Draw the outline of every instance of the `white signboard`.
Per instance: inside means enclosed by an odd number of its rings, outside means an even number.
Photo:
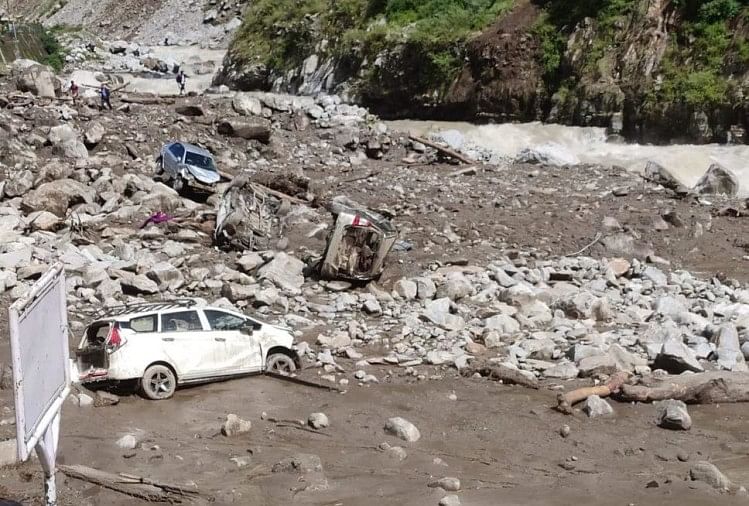
[[[27,460],[34,449],[38,452],[47,477],[47,504],[55,504],[54,467],[59,426],[59,414],[62,404],[70,390],[70,376],[65,278],[62,264],[57,263],[34,284],[27,295],[16,301],[9,309],[10,339],[12,357],[18,456],[21,461]]]

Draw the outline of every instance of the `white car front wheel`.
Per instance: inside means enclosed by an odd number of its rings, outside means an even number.
[[[141,381],[141,390],[145,397],[152,400],[163,400],[172,397],[176,389],[176,377],[173,371],[165,365],[155,364],[146,369]]]
[[[273,353],[267,357],[266,364],[267,370],[271,372],[289,375],[296,371],[296,365],[292,357],[283,353]]]

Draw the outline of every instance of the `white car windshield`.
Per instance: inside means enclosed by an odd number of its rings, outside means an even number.
[[[196,167],[202,169],[212,171],[216,171],[216,168],[212,158],[196,153],[191,152],[187,151],[185,158],[185,164]]]

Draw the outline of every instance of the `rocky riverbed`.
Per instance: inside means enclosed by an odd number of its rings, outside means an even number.
[[[731,176],[714,173],[695,189],[684,188],[654,165],[644,177],[618,168],[595,165],[569,167],[502,160],[465,165],[385,125],[365,110],[330,96],[307,98],[258,93],[219,93],[177,97],[117,91],[113,111],[100,111],[94,95],[74,104],[54,92],[61,85],[50,71],[21,62],[11,74],[0,78],[0,324],[0,378],[0,440],[9,440],[15,432],[8,376],[7,308],[56,260],[66,264],[71,329],[77,338],[95,308],[133,301],[192,296],[294,328],[306,366],[299,376],[345,391],[333,393],[265,378],[250,378],[181,390],[173,400],[155,403],[124,394],[115,406],[95,407],[90,392],[75,392],[63,413],[62,461],[196,485],[215,504],[331,504],[496,504],[497,493],[516,504],[599,504],[604,489],[622,503],[701,504],[707,501],[745,502],[744,405],[656,405],[592,397],[568,415],[556,411],[556,394],[606,383],[623,372],[631,384],[715,374],[744,381],[749,337],[749,246],[741,239],[749,228],[744,200],[714,193],[730,188]],[[380,279],[364,284],[321,279],[308,269],[322,253],[332,219],[323,204],[342,194],[390,217],[400,234]],[[213,239],[218,204],[231,179],[241,174],[285,194],[288,205],[274,219],[274,234],[259,251],[218,248]],[[213,152],[226,179],[213,193],[175,191],[155,176],[154,159],[162,143],[175,139],[201,144]],[[1,469],[0,497],[39,501],[39,471],[33,463]],[[60,477],[62,504],[133,504],[134,499]],[[170,217],[161,224],[146,223],[158,211]],[[495,382],[487,371],[500,371],[509,385]]]

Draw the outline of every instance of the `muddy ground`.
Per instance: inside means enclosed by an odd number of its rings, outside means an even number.
[[[143,476],[176,484],[193,483],[206,495],[195,503],[279,505],[436,505],[445,492],[426,486],[434,477],[455,476],[462,480],[461,502],[468,505],[528,504],[739,504],[747,498],[721,495],[685,478],[694,461],[711,460],[737,484],[749,484],[749,441],[746,435],[746,405],[690,406],[694,427],[690,432],[671,432],[655,427],[653,406],[614,404],[615,417],[591,420],[580,413],[570,418],[553,410],[558,384],[548,383],[538,391],[459,377],[455,370],[422,365],[416,368],[430,379],[418,381],[399,368],[371,368],[383,383],[367,386],[352,384],[344,395],[259,377],[181,389],[172,401],[154,402],[126,395],[116,407],[83,409],[67,404],[63,413],[60,462]],[[299,143],[315,142],[318,132],[277,131],[273,146],[261,150],[273,161],[266,170],[279,173],[292,171],[309,177],[317,195],[345,194],[368,205],[392,211],[402,239],[413,243],[412,251],[392,253],[381,284],[423,271],[438,262],[483,265],[498,255],[517,249],[541,257],[571,254],[583,249],[592,256],[646,256],[649,252],[700,275],[749,280],[746,237],[749,230],[749,217],[725,215],[725,205],[744,214],[745,203],[677,198],[636,176],[615,168],[585,167],[572,169],[523,166],[477,167],[475,173],[454,175],[461,167],[445,163],[406,166],[401,160],[409,152],[398,141],[382,160],[367,160],[357,167],[332,166],[323,162],[330,156],[309,154],[300,162],[289,155]],[[120,153],[130,131],[143,126],[139,145],[145,154],[160,141],[160,129],[174,120],[173,111],[148,126],[149,117],[164,112],[144,105],[134,117],[117,112],[100,120],[115,126],[126,120],[121,137],[105,141],[100,149]],[[41,474],[36,462],[0,470],[0,497],[40,504]],[[140,505],[139,500],[58,475],[62,505]],[[298,452],[320,455],[328,488],[312,493],[296,473],[271,473],[272,465]],[[399,463],[377,448],[381,443],[400,444],[382,431],[390,416],[404,416],[419,428],[423,437],[416,443],[402,443],[409,457]],[[304,419],[317,410],[327,413],[332,423],[321,435],[261,420],[261,412],[275,418]],[[221,422],[231,412],[253,422],[250,434],[227,439],[219,434]],[[0,361],[8,361],[7,297],[0,300]],[[196,140],[211,138],[210,126],[186,121],[173,128]],[[114,441],[132,430],[144,431],[144,443],[135,451],[118,449]],[[292,251],[322,246],[299,232],[288,239]],[[605,238],[618,232],[633,238],[626,252]],[[0,390],[0,420],[9,418],[10,392]],[[14,426],[0,424],[0,440],[13,436]],[[209,260],[231,258],[206,245]],[[216,140],[222,149],[242,147],[234,140]],[[239,468],[230,458],[250,456],[249,465]],[[558,435],[563,423],[572,427],[568,439]],[[617,219],[619,228],[603,227],[606,217]],[[303,378],[316,379],[318,369],[303,370]],[[152,170],[146,163],[129,165],[129,170]],[[564,390],[587,383],[576,381],[562,383]],[[93,242],[102,231],[88,230]],[[341,362],[352,373],[354,363]]]

